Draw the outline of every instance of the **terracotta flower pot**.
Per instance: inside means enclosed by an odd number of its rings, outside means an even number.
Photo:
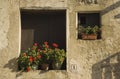
[[[97,39],[97,35],[95,34],[82,34],[82,39],[87,40],[93,40]]]

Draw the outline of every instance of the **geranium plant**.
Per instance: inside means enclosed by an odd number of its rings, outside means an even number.
[[[53,69],[60,69],[62,64],[65,59],[66,55],[66,53],[64,49],[59,49],[57,44],[55,43],[53,43],[52,47],[53,45],[53,47],[51,59],[52,59],[52,63]]]
[[[29,48],[26,50],[21,52],[21,53],[18,59],[18,65],[20,70],[28,71],[37,69],[39,65],[40,67],[40,69],[44,70],[48,70],[49,68],[49,64],[55,64],[57,63],[62,64],[62,63],[64,60],[66,56],[66,51],[65,53],[64,49],[60,49],[58,48],[58,44],[54,43],[50,46],[48,43],[49,42],[45,42],[41,45],[36,44],[38,43],[34,43],[34,45],[30,48]],[[54,65],[53,68],[54,70]]]
[[[49,45],[48,46],[48,42],[44,42],[41,46],[40,44],[40,53],[42,57],[41,58],[41,69],[44,70],[48,70],[49,68],[50,60],[52,52]]]
[[[42,55],[41,60],[42,62],[41,63],[42,65],[47,64],[52,64],[53,68],[54,69],[55,69],[53,65],[57,63],[62,64],[66,56],[66,51],[65,53],[64,49],[60,49],[58,48],[58,44],[56,43],[52,43],[52,45],[49,45],[48,42],[44,42],[44,44],[42,44],[41,49],[41,57]]]
[[[20,70],[28,71],[33,70],[34,70],[35,66],[38,66],[41,60],[40,48],[39,50],[37,44],[38,43],[34,43],[34,45],[30,48],[29,48],[26,50],[21,52],[21,53],[18,59],[18,65]]]

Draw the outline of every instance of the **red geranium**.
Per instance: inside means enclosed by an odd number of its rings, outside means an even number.
[[[49,45],[48,44],[47,40],[46,42],[44,42],[45,45]]]
[[[30,67],[27,67],[27,72],[28,72],[32,69]]]
[[[39,60],[41,57],[41,55],[39,54],[37,56]]]
[[[32,62],[33,62],[33,58],[34,57],[30,56],[29,61]]]
[[[40,52],[40,49],[38,49],[38,52]]]
[[[34,42],[34,46],[37,46],[39,44],[35,43]]]
[[[29,59],[30,62],[33,62],[33,59]]]
[[[44,44],[39,45],[38,43],[34,43],[32,47],[30,48],[29,48],[21,53],[19,58],[18,59],[18,64],[20,69],[24,69],[26,71],[34,70],[36,65],[39,66],[39,64],[45,64],[43,63],[48,64],[50,63],[48,62],[53,62],[51,63],[50,64],[58,62],[62,63],[64,61],[65,57],[65,52],[62,48],[62,50],[58,48],[58,44],[56,43],[52,43],[52,46],[49,46],[51,45],[47,42],[42,43]]]
[[[44,50],[41,52],[46,53],[46,51]]]
[[[49,48],[49,45],[45,45],[46,48]]]
[[[55,43],[51,44],[53,45],[53,47],[57,48],[58,46],[59,45]]]

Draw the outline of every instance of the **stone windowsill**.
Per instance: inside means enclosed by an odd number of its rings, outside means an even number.
[[[24,72],[18,72],[16,76],[17,78],[18,79],[66,79],[67,75],[67,71],[65,70],[50,70],[46,71],[40,70],[34,70],[36,71]]]

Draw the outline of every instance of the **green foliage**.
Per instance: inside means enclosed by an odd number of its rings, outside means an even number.
[[[38,65],[39,64],[41,60],[41,56],[39,51],[37,49],[37,45],[33,45],[32,47],[27,49],[27,50],[21,52],[21,53],[18,59],[18,65],[20,70],[29,71],[30,70],[34,68],[33,67],[34,65]],[[29,70],[27,69],[29,68]]]
[[[58,63],[62,64],[66,56],[66,51],[65,53],[64,49],[59,49],[55,48],[52,53],[51,58],[53,63]]]
[[[87,34],[97,34],[100,29],[98,26],[90,27],[91,26],[86,27],[80,26],[78,27],[78,31],[81,35],[82,33]]]
[[[44,42],[44,44],[40,45],[40,48],[37,43],[33,43],[35,44],[30,48],[29,48],[26,50],[21,52],[21,53],[18,59],[18,65],[20,70],[27,71],[34,70],[34,66],[36,65],[38,66],[44,64],[48,64],[57,62],[62,63],[64,60],[66,56],[66,52],[62,49],[60,49],[58,48],[58,44],[54,43],[53,42],[52,46],[49,46],[48,42]]]

